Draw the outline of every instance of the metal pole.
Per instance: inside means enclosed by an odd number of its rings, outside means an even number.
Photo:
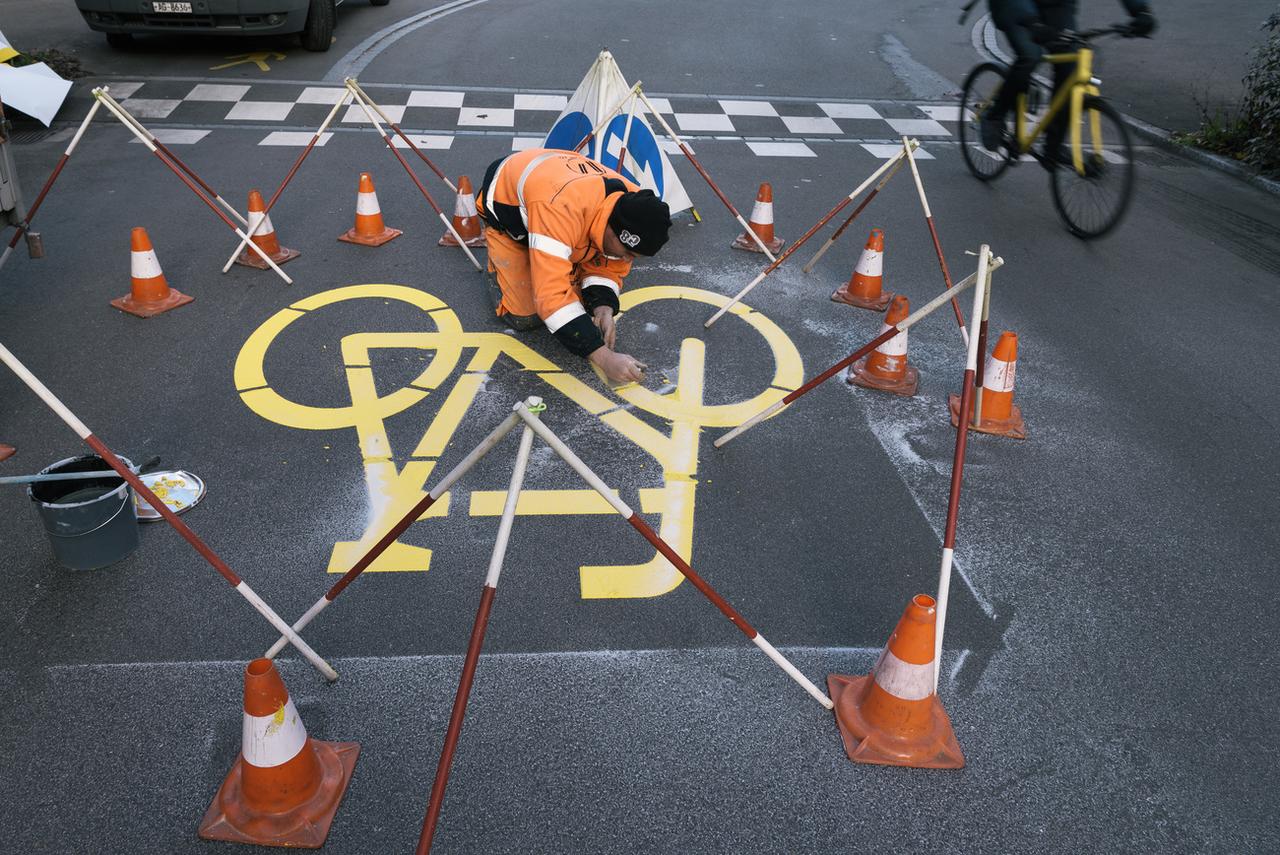
[[[776,269],[800,247],[854,199],[863,192],[892,166],[905,156],[905,152],[901,152],[880,166],[875,172],[843,199],[779,257],[746,286],[733,296],[730,301],[711,316],[704,324],[704,328],[708,328],[740,301],[763,280]]]
[[[521,404],[516,407],[517,414],[582,478],[621,516],[647,540],[727,618],[763,652],[825,708],[832,709],[833,704],[829,697],[810,681],[743,618],[738,612],[701,578],[685,560],[642,519],[613,492],[607,486],[561,439]]]
[[[937,258],[943,275],[945,288],[950,289],[952,284],[947,264],[940,243],[930,208],[914,158],[910,150],[907,146],[907,137],[902,137],[909,164],[922,206]],[[964,319],[957,300],[952,300],[952,306],[959,331],[967,348],[969,341]]]
[[[841,237],[844,232],[877,195],[880,191],[896,174],[902,166],[903,160],[899,159],[888,173],[881,180],[866,198],[861,202],[844,222],[802,268],[803,272],[810,273],[814,265],[834,244]]]
[[[203,202],[230,228],[241,238],[247,237],[234,222],[207,197],[203,194],[197,186],[171,162],[165,158],[147,138],[115,111],[111,103],[102,100],[107,109],[111,112],[163,163]],[[253,250],[289,285],[294,281],[258,246],[250,242],[247,246]],[[95,89],[94,93],[97,98],[100,90]]]
[[[162,152],[187,174],[211,197],[220,204],[243,226],[247,226],[248,222],[239,212],[209,185],[135,117],[109,94],[104,94],[104,98],[118,111],[117,115],[140,131]]]
[[[519,419],[513,412],[479,444],[389,530],[305,613],[292,625],[295,631],[300,632],[405,531],[481,459],[509,433]],[[268,659],[272,658],[287,646],[289,640],[283,636],[263,655]],[[533,397],[527,399],[531,406],[541,400]]]
[[[715,440],[713,445],[718,448],[768,418],[850,365],[899,333],[905,331],[977,281],[978,274],[974,273],[940,294],[897,324],[884,331],[861,348],[841,360],[767,408]],[[1003,259],[997,258],[990,263],[994,270],[1003,264]]]
[[[262,219],[254,223],[249,227],[246,237],[237,247],[222,268],[222,273],[226,274],[244,249],[245,245],[265,222],[268,215],[305,160],[335,117],[340,108],[345,105],[352,96],[349,91],[345,91],[299,155],[281,183],[265,206]]]
[[[671,139],[675,142],[692,165],[738,222],[771,262],[775,262],[776,258],[736,208],[718,187],[687,146],[650,102],[642,90],[638,90],[638,94],[648,109],[657,119]]]
[[[284,633],[292,644],[330,681],[337,680],[337,672],[299,636],[208,546],[141,481],[114,453],[2,344],[0,344],[0,359],[66,424],[148,503],[239,593],[278,630]]]
[[[508,544],[516,507],[525,475],[534,434],[527,423],[523,429],[496,538],[466,654],[430,796],[429,804],[416,850],[416,855],[429,853],[442,806],[449,775],[489,617]]]
[[[390,120],[380,106],[370,98],[359,84],[357,78],[347,78],[346,83],[353,91],[358,92],[362,99],[368,103],[391,129],[396,132],[429,168],[456,194],[458,189],[432,160],[403,132],[398,124]]]
[[[988,245],[983,244],[980,249],[977,276],[979,283],[975,290],[971,321],[974,328],[970,334],[957,425],[957,435],[953,459],[947,517],[944,536],[937,599],[937,613],[934,660],[935,670],[934,691],[936,695],[941,667],[941,658],[947,611],[951,570],[954,555],[955,537],[965,455],[975,380],[978,348],[977,331],[989,281],[991,255]]]
[[[388,148],[400,163],[413,182],[434,210],[439,218],[478,271],[483,272],[484,269],[454,227],[450,219],[438,205],[418,177],[410,165],[395,147],[390,136],[386,133],[365,102],[360,92],[351,89],[356,99],[377,131],[382,137]]]
[[[0,269],[4,265],[12,251],[29,227],[41,205],[83,136],[101,105],[97,98],[85,117],[33,203],[28,209],[24,220],[18,225],[14,234],[0,258]]]

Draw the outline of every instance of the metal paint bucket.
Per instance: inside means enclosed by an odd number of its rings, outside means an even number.
[[[102,568],[128,557],[140,544],[132,488],[118,476],[113,473],[105,477],[32,483],[28,488],[28,494],[37,507],[57,560],[72,570],[89,570]],[[40,474],[86,472],[110,468],[99,456],[90,454],[62,460],[42,470]],[[122,457],[124,464],[132,469],[132,462]]]

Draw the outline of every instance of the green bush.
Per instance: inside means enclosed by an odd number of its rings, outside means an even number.
[[[1258,50],[1254,62],[1244,79],[1245,95],[1240,116],[1247,127],[1249,138],[1242,151],[1242,159],[1268,173],[1280,173],[1280,11],[1271,15],[1262,27],[1268,32],[1267,40]]]

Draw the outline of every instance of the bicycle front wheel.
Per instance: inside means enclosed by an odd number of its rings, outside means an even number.
[[[1129,133],[1118,112],[1099,96],[1089,96],[1084,99],[1080,116],[1074,121],[1078,123],[1082,169],[1076,169],[1072,155],[1070,126],[1062,151],[1064,163],[1058,164],[1051,174],[1052,197],[1055,207],[1074,235],[1086,239],[1099,237],[1110,231],[1122,218],[1130,202],[1135,178],[1135,166]]]
[[[981,123],[983,115],[994,100],[1005,80],[1005,68],[994,63],[982,63],[970,71],[963,85],[958,126],[961,152],[965,162],[971,173],[982,182],[991,181],[1000,175],[1009,165],[1009,158],[1006,151],[992,151],[984,148],[981,137]]]

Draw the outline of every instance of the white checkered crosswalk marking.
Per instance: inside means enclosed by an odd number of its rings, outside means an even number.
[[[294,102],[264,102],[238,101],[224,117],[229,121],[249,120],[258,121],[282,121],[287,118],[294,106]]]
[[[750,142],[746,144],[755,155],[766,157],[817,157],[816,153],[804,143],[790,142]]]
[[[142,99],[128,98],[123,104],[131,114],[138,118],[165,118],[176,109],[182,103],[182,99]],[[112,92],[113,98],[116,93]]]
[[[840,134],[844,132],[831,118],[819,117],[800,117],[782,116],[781,119],[790,132],[800,134],[816,133],[821,134]]]
[[[719,100],[722,111],[726,114],[732,116],[759,116],[774,117],[780,115],[770,102],[763,101]]]
[[[729,116],[721,113],[675,113],[674,117],[680,130],[693,132],[720,131],[736,131]]]
[[[819,103],[819,107],[833,119],[870,119],[874,120],[883,118],[871,105],[861,104],[831,103]]]
[[[229,102],[234,103],[239,101],[250,91],[250,86],[246,85],[212,84],[197,84],[182,100],[195,101]]]
[[[430,107],[461,108],[466,94],[462,92],[452,92],[415,90],[410,94],[406,106],[413,107]]]
[[[374,109],[370,108],[368,113],[361,104],[353,103],[348,108],[342,119],[342,123],[356,123],[371,124],[369,114],[371,113],[381,124],[385,124],[382,119]],[[406,107],[397,105],[389,105],[377,104],[390,120],[398,125],[403,119]]]
[[[884,120],[899,134],[910,136],[950,136],[950,132],[945,129],[940,123],[932,119],[899,119],[889,118]]]

